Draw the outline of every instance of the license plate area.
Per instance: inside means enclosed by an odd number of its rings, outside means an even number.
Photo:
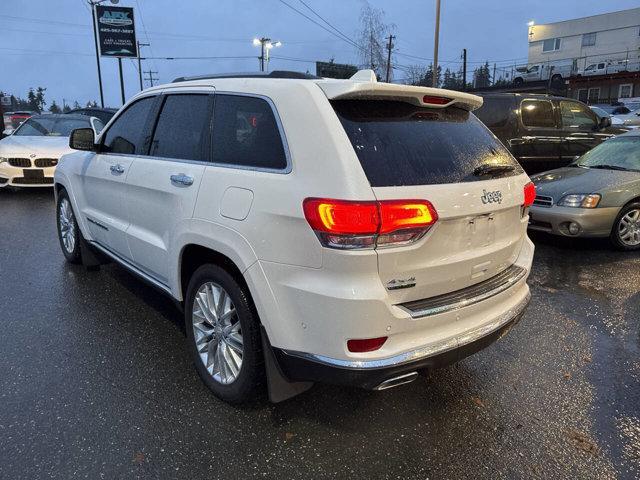
[[[477,247],[487,247],[495,242],[496,219],[493,213],[486,214],[479,215],[470,219],[468,224],[469,238],[469,244],[472,248]]]
[[[24,169],[23,172],[23,177],[27,180],[43,180],[44,178],[44,173],[42,169]]]

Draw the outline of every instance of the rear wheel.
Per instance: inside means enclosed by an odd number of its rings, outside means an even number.
[[[185,326],[188,344],[197,371],[204,382],[219,398],[231,403],[240,403],[256,398],[260,392],[265,378],[258,319],[248,292],[225,270],[215,265],[207,264],[197,269],[190,280],[185,301]]]
[[[59,242],[63,253],[67,261],[74,264],[82,264],[80,248],[80,237],[81,235],[72,206],[67,193],[65,190],[61,190],[58,196],[57,207],[57,226]]]
[[[614,246],[622,250],[635,250],[640,249],[640,202],[634,202],[622,208],[614,223],[610,238]]]

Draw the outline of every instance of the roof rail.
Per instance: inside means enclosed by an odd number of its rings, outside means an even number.
[[[238,73],[216,74],[203,75],[184,77],[179,77],[173,80],[172,83],[176,83],[197,80],[217,79],[228,78],[272,78],[295,79],[307,79],[311,80],[316,79],[320,79],[321,77],[306,73],[281,70],[275,70],[271,72],[260,72]]]

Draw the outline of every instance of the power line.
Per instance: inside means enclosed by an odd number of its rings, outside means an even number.
[[[337,28],[324,18],[315,10],[311,7],[303,0],[299,0],[300,4],[301,3],[322,21],[336,32],[345,40],[349,43],[358,48],[362,48],[353,40]]]
[[[147,39],[149,49],[152,55],[154,55],[153,49],[150,44],[151,44],[151,41],[147,32],[146,26],[144,21],[142,9],[138,0],[135,0],[138,7],[139,12],[139,16],[143,29],[143,31]],[[154,61],[153,63],[155,68],[158,69],[157,65]],[[138,54],[139,56],[139,51]]]

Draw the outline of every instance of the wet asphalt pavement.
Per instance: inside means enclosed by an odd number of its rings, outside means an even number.
[[[208,393],[193,368],[184,344],[182,317],[172,302],[113,264],[94,272],[65,264],[55,234],[53,194],[47,191],[0,192],[0,478],[279,478],[629,478],[640,478],[640,254],[611,251],[605,241],[563,241],[545,236],[534,236],[537,249],[531,281],[533,300],[523,320],[502,340],[460,364],[436,371],[406,386],[378,393],[321,385],[283,404],[273,405],[265,401],[241,408],[229,407]]]

